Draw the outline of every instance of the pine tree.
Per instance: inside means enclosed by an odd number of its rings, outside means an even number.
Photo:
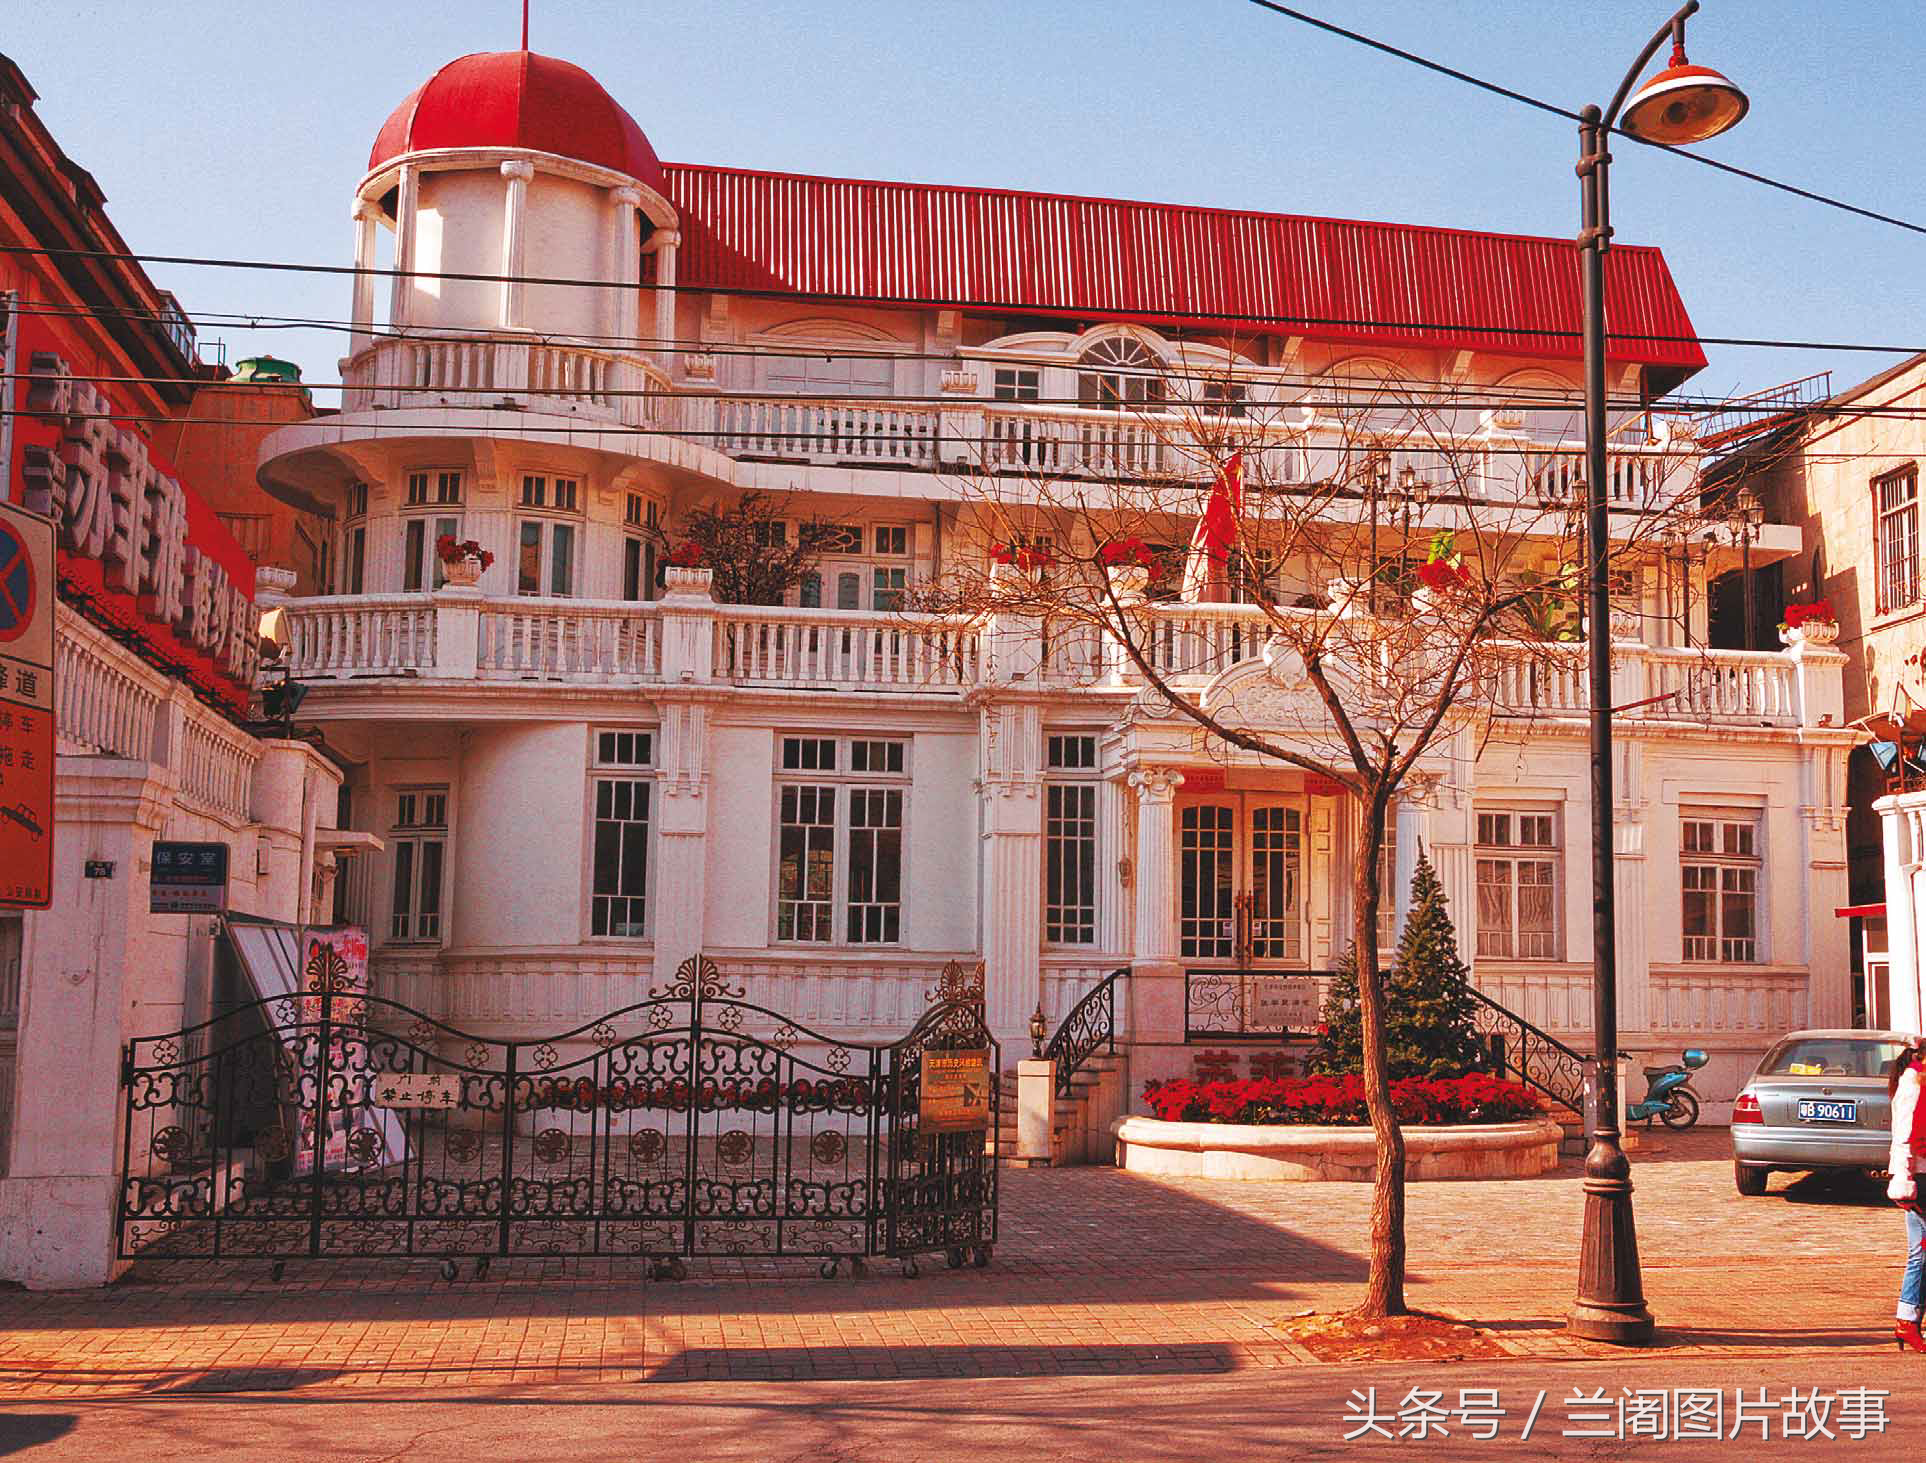
[[[1412,903],[1398,947],[1385,973],[1387,1064],[1390,1078],[1458,1076],[1481,1068],[1485,1054],[1475,1031],[1477,1003],[1469,988],[1468,968],[1460,957],[1444,893],[1433,866],[1421,852],[1411,885]],[[1320,1012],[1323,1029],[1308,1063],[1314,1072],[1336,1075],[1362,1070],[1362,1039],[1355,956],[1348,950],[1340,961]]]

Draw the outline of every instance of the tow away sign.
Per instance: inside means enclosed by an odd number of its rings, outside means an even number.
[[[52,901],[54,821],[53,629],[56,588],[53,527],[51,521],[0,500],[0,906],[49,907]]]

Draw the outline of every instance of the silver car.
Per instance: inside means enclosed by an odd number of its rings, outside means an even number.
[[[1903,1033],[1859,1030],[1805,1030],[1786,1035],[1766,1054],[1735,1100],[1731,1126],[1735,1186],[1742,1195],[1764,1194],[1770,1172],[1847,1168],[1882,1174],[1888,1163],[1891,1113],[1886,1076],[1894,1060],[1912,1044]]]

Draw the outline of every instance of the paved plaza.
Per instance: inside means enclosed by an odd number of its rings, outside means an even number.
[[[581,1384],[1211,1374],[1348,1364],[1348,1355],[1311,1350],[1285,1333],[1294,1318],[1355,1305],[1365,1270],[1368,1185],[1156,1181],[1104,1168],[1007,1172],[1001,1236],[991,1268],[950,1271],[937,1256],[912,1280],[890,1262],[824,1281],[811,1262],[696,1262],[685,1281],[645,1282],[641,1266],[594,1261],[518,1262],[444,1284],[432,1262],[292,1262],[278,1283],[263,1262],[144,1264],[106,1292],[0,1293],[0,1387],[10,1399]],[[1820,1369],[1887,1349],[1901,1222],[1873,1186],[1776,1177],[1768,1197],[1742,1200],[1733,1190],[1724,1131],[1672,1136],[1634,1158],[1639,1231],[1647,1292],[1665,1350],[1701,1358],[1798,1357]],[[1573,1293],[1582,1198],[1580,1164],[1569,1158],[1557,1173],[1526,1181],[1415,1183],[1410,1191],[1411,1302],[1474,1324],[1460,1352],[1467,1365],[1488,1361],[1572,1362],[1620,1355],[1564,1336],[1561,1316]]]

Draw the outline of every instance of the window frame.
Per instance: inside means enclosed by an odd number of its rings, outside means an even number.
[[[658,763],[659,729],[653,726],[591,724],[588,735],[584,825],[582,939],[628,947],[653,942],[660,810]],[[618,821],[642,824],[642,887],[640,893],[602,892],[597,888],[602,784],[640,784],[645,788],[646,808],[644,818]],[[598,933],[598,903],[602,900],[641,900],[642,918],[631,931],[616,932],[613,919]],[[631,744],[626,758],[619,742],[611,748],[604,739],[636,738],[645,745]],[[619,865],[622,854],[618,854],[617,884],[621,883]]]
[[[1767,963],[1765,821],[1763,808],[1692,804],[1679,808],[1679,841],[1681,962],[1696,965],[1730,965],[1753,966]],[[1727,935],[1727,895],[1750,898],[1750,935]],[[1688,900],[1694,895],[1711,895],[1709,933],[1692,935],[1687,929]],[[1714,850],[1687,850],[1688,824],[1711,824],[1718,847]],[[1751,852],[1732,852],[1726,846],[1726,828],[1746,828],[1751,834]],[[1689,887],[1688,870],[1716,873],[1710,887]],[[1727,874],[1751,873],[1751,889],[1727,888]],[[1702,947],[1712,953],[1694,953],[1694,941],[1708,942]],[[1749,953],[1733,953],[1734,947],[1750,947]]]
[[[1535,803],[1478,804],[1473,810],[1473,895],[1472,948],[1474,961],[1535,962],[1564,960],[1565,949],[1563,906],[1565,889],[1563,809],[1557,804]],[[1528,886],[1519,877],[1522,866],[1549,865],[1549,930],[1525,930],[1521,918],[1521,895]],[[1506,923],[1502,930],[1487,926],[1484,894],[1487,884],[1483,871],[1488,863],[1505,865]],[[1548,825],[1546,842],[1521,842],[1524,819],[1544,819]],[[1487,819],[1504,821],[1505,837],[1502,842],[1487,838]],[[1527,939],[1543,935],[1544,953],[1524,950]],[[1487,949],[1487,937],[1504,940],[1504,949]]]
[[[1875,610],[1881,615],[1897,613],[1914,607],[1920,603],[1921,555],[1918,478],[1918,464],[1911,461],[1871,479],[1873,523]],[[1899,532],[1905,536],[1905,564],[1893,563],[1895,545],[1889,542],[1889,524],[1900,524]],[[1887,490],[1904,485],[1909,493],[1903,502],[1889,508],[1885,502]]]
[[[825,734],[819,730],[774,732],[772,764],[769,938],[773,947],[804,949],[906,948],[912,943],[909,895],[914,735]],[[828,910],[811,916],[827,927],[828,939],[797,937],[793,919],[784,935],[783,904],[821,906],[822,900],[808,898],[807,863],[811,845],[806,836],[802,844],[804,874],[797,884],[799,897],[785,901],[783,878],[785,828],[823,828],[823,820],[789,823],[784,816],[785,789],[829,790],[834,804],[828,821],[830,862]],[[854,883],[858,870],[854,855],[855,836],[872,829],[896,834],[894,900],[857,899]],[[895,910],[894,937],[851,938],[852,905]],[[857,794],[871,794],[896,795],[896,824],[859,824],[855,820]],[[783,766],[790,740],[816,748],[833,747],[834,767]],[[857,745],[901,748],[901,768],[855,768]],[[883,860],[872,854],[869,868],[881,871]],[[878,915],[878,929],[888,929],[888,913]]]
[[[402,542],[401,551],[401,593],[418,593],[441,589],[446,582],[446,571],[435,545],[445,532],[460,540],[463,536],[462,516],[458,511],[451,515],[436,508],[410,511],[401,517]],[[420,532],[420,544],[411,546],[410,539],[418,528]]]
[[[386,890],[385,945],[446,947],[449,930],[449,885],[452,836],[452,792],[447,782],[402,785],[391,789],[394,811],[389,827]],[[435,908],[426,912],[420,907],[425,883],[422,876],[428,846],[436,847]],[[440,822],[429,821],[417,816],[430,810],[419,805],[420,800],[440,798]],[[407,853],[407,895],[405,911],[399,897],[404,849]],[[434,930],[424,933],[419,926],[425,918],[433,918]]]
[[[1102,801],[1104,780],[1099,772],[1099,732],[1090,729],[1045,728],[1043,842],[1040,878],[1043,947],[1050,950],[1086,951],[1100,948],[1105,911],[1105,856]],[[1055,849],[1064,845],[1066,860],[1074,856],[1068,850],[1088,847],[1088,872],[1078,869],[1075,882],[1085,883],[1087,898],[1077,902],[1051,898],[1051,871],[1057,867]],[[1068,833],[1056,825],[1073,821],[1056,806],[1070,790],[1082,791],[1088,798],[1088,833]],[[1087,926],[1087,934],[1065,933],[1070,928],[1082,931]],[[1057,893],[1064,893],[1064,881],[1060,880]]]

